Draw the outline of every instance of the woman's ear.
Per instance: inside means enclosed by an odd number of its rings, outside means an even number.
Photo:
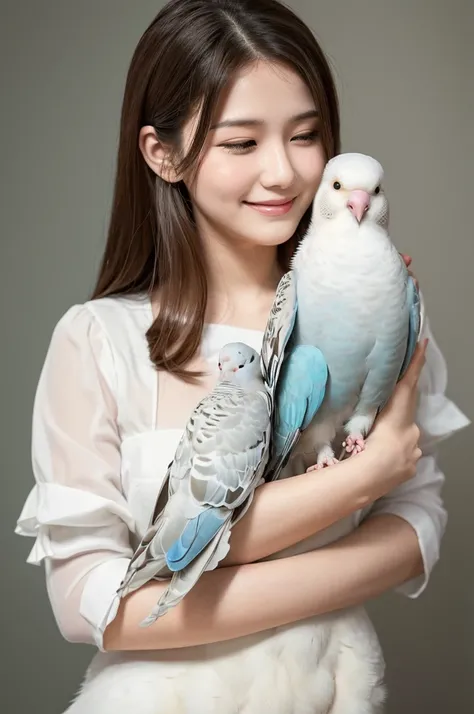
[[[139,148],[146,162],[153,172],[164,180],[169,183],[175,183],[181,180],[177,174],[171,161],[171,151],[158,140],[154,127],[150,125],[141,128],[139,135]]]

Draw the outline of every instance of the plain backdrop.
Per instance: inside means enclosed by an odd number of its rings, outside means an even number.
[[[94,651],[91,647],[66,643],[59,634],[47,598],[43,570],[24,563],[34,541],[13,535],[15,523],[33,480],[30,457],[31,409],[37,382],[54,324],[70,305],[89,299],[104,242],[112,191],[121,100],[127,68],[137,40],[163,4],[156,0],[1,0],[0,72],[2,77],[1,142],[1,302],[2,488],[0,524],[3,562],[1,579],[2,713],[58,714],[66,708]],[[413,255],[434,331],[449,365],[448,395],[472,418],[474,414],[472,284],[474,255],[472,175],[473,3],[468,0],[377,0],[293,0],[289,3],[310,24],[330,59],[339,88],[342,108],[343,150],[370,153],[384,164],[391,207],[391,232],[399,249]],[[392,593],[369,605],[383,644],[388,666],[389,714],[467,714],[474,710],[473,684],[473,520],[474,486],[469,448],[474,435],[470,427],[443,444],[441,462],[447,477],[444,495],[450,518],[440,560],[427,591],[416,602]]]

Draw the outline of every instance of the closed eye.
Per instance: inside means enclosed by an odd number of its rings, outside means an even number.
[[[300,140],[306,142],[312,142],[318,139],[320,135],[320,131],[315,130],[314,131],[304,134],[293,137],[292,141],[296,140],[298,141]]]
[[[258,145],[255,140],[249,140],[244,142],[226,143],[218,145],[231,153],[247,153]],[[318,139],[320,134],[319,131],[313,131],[308,133],[295,136],[291,140],[292,142],[297,141],[301,141],[304,143],[312,143]]]

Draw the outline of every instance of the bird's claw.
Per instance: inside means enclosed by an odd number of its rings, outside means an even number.
[[[349,453],[353,455],[359,453],[365,449],[365,441],[362,435],[351,435],[353,436],[348,436],[342,445],[345,449],[347,453]]]
[[[326,467],[333,466],[331,465],[335,465],[340,462],[337,458],[333,457],[324,457],[324,458],[307,468],[306,472],[309,472],[317,470],[321,470]]]

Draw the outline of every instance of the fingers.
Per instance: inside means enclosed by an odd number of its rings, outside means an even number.
[[[413,356],[403,379],[403,382],[407,384],[412,388],[416,387],[422,370],[426,360],[426,351],[429,340],[428,337],[421,342],[417,343]]]
[[[416,407],[418,396],[417,386],[419,377],[426,360],[425,356],[428,339],[424,339],[421,343],[417,343],[412,359],[403,377],[396,386],[386,406],[383,411],[390,413],[400,413],[404,420],[406,417],[406,409],[413,411]]]
[[[402,258],[408,270],[409,275],[412,277],[415,283],[417,290],[419,290],[419,282],[418,280],[411,269],[409,269],[412,262],[412,257],[407,254],[399,253]]]
[[[408,369],[412,368],[415,372],[417,381],[419,376],[426,361],[426,355],[427,347],[429,342],[429,338],[425,338],[420,342],[417,343],[415,351],[412,358],[411,363]]]

